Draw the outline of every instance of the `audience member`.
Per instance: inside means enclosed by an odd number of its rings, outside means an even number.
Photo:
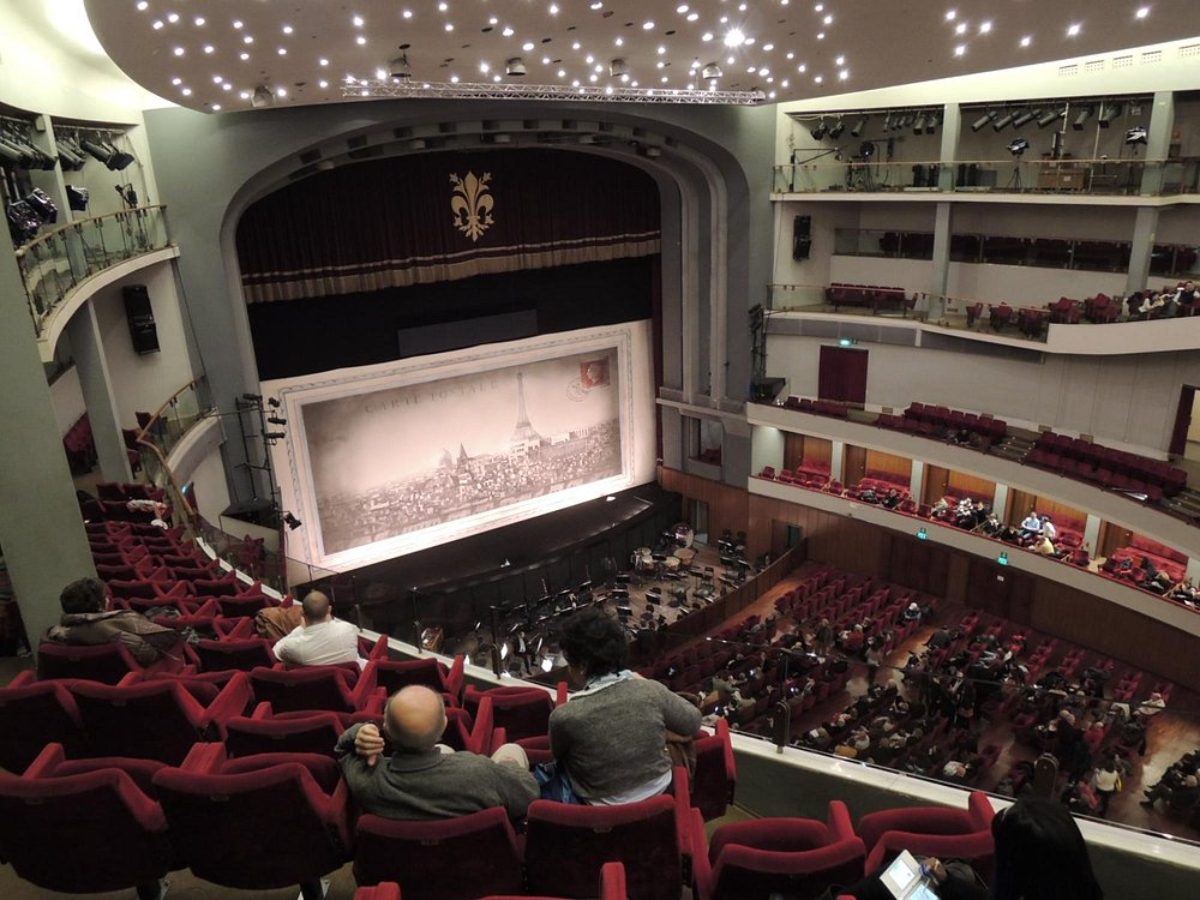
[[[46,640],[69,645],[92,646],[122,642],[139,664],[148,666],[168,657],[182,662],[180,643],[182,639],[178,631],[153,623],[139,612],[132,610],[106,610],[108,600],[105,585],[96,578],[83,578],[69,583],[60,594],[60,605],[63,613],[59,625],[51,627],[46,634]]]
[[[694,736],[701,722],[700,710],[656,681],[641,678],[626,669],[627,642],[620,624],[594,607],[576,614],[563,625],[561,640],[572,681],[583,686],[568,703],[555,709],[550,718],[550,743],[554,757],[577,797],[588,804],[607,805],[635,802],[663,793],[671,784],[672,770],[665,748],[668,732],[684,737]]]
[[[1040,518],[1042,525],[1042,535],[1052,541],[1057,541],[1057,529],[1048,515],[1042,515]]]
[[[274,644],[273,651],[275,656],[283,662],[298,666],[327,665],[355,662],[362,668],[367,662],[360,658],[358,650],[358,629],[351,623],[333,618],[332,605],[327,596],[321,592],[313,591],[306,595],[302,602],[303,624]]]
[[[1092,783],[1099,797],[1099,813],[1100,817],[1106,817],[1112,796],[1122,789],[1122,778],[1117,766],[1115,758],[1110,756],[1105,763],[1094,771],[1092,778]]]
[[[447,724],[443,701],[437,693],[424,686],[407,686],[391,696],[386,707],[382,733],[373,723],[354,725],[341,735],[336,746],[339,763],[355,802],[364,812],[398,820],[428,820],[461,816],[492,807],[503,807],[513,819],[524,816],[529,804],[538,797],[538,788],[523,749],[515,744],[503,745],[489,758],[464,751],[456,752],[438,742]]]
[[[1034,510],[1022,521],[1020,527],[1023,538],[1030,539],[1041,535],[1043,530],[1042,520]]]

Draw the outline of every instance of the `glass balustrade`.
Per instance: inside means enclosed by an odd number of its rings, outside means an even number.
[[[155,205],[79,220],[49,230],[15,251],[26,291],[28,305],[38,336],[42,333],[49,317],[70,291],[86,279],[124,260],[167,247],[170,242],[165,215],[166,206]]]

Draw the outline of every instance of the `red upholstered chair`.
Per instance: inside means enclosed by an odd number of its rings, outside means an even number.
[[[358,888],[354,895],[354,900],[401,900],[401,893],[400,886],[394,882],[385,882],[377,885]]]
[[[378,686],[385,688],[389,696],[404,687],[412,685],[424,685],[439,693],[448,694],[457,703],[461,695],[464,679],[464,656],[458,655],[449,669],[433,656],[414,660],[390,660],[385,657],[378,660],[377,669]]]
[[[47,681],[37,682],[32,672],[25,671],[0,690],[0,766],[12,772],[25,771],[47,744],[55,743],[64,747],[68,754],[78,754],[83,742],[82,724],[76,704],[63,682]]]
[[[678,900],[682,886],[683,860],[691,843],[690,826],[685,823],[681,833],[676,798],[661,795],[641,802],[616,806],[578,806],[539,800],[530,805],[527,822],[525,855],[529,892],[549,895],[578,896],[581,886],[594,884],[605,862],[623,862],[631,895],[642,900]]]
[[[38,648],[38,675],[40,679],[80,679],[115,684],[131,672],[140,672],[141,668],[124,644],[119,642],[95,646],[74,646],[42,640]]]
[[[601,870],[598,900],[628,900],[628,896],[624,866],[618,862],[605,863]],[[480,900],[559,900],[559,898],[533,897],[523,894],[515,895],[488,895]],[[390,900],[395,895],[385,894],[383,900]],[[357,893],[354,900],[358,900]]]
[[[754,820],[729,824],[717,829],[709,843],[705,838],[699,811],[694,811],[694,823],[690,830],[694,843],[693,866],[698,900],[765,898],[778,894],[799,900],[813,900],[831,886],[853,884],[861,878],[866,854],[864,844],[854,833],[846,807],[841,801],[830,801],[828,824],[809,819],[787,818]]]
[[[274,716],[270,702],[258,703],[251,716],[235,716],[226,721],[223,728],[225,746],[229,757],[243,757],[257,754],[287,752],[321,754],[333,758],[335,745],[345,726],[337,713],[325,711],[300,712]]]
[[[486,696],[492,700],[494,727],[505,729],[509,741],[547,736],[550,713],[554,710],[554,700],[546,691],[535,688],[496,688],[485,691],[479,691],[468,685],[464,697],[464,708],[474,716],[481,700]]]
[[[79,761],[63,772],[64,756],[62,745],[49,744],[21,776],[0,772],[0,851],[19,876],[45,890],[85,893],[141,888],[145,896],[155,896],[154,887],[175,865],[163,809],[137,785],[120,760],[91,761],[102,764],[93,770]],[[144,770],[144,765],[134,764],[133,769]]]
[[[522,853],[505,809],[497,807],[453,819],[434,821],[396,821],[365,814],[358,819],[354,868],[355,880],[361,884],[373,884],[383,881],[402,881],[408,900],[470,900],[487,893],[520,894],[523,886]]]
[[[866,873],[870,874],[882,868],[905,848],[915,854],[970,861],[985,879],[990,879],[994,849],[991,827],[994,811],[985,793],[971,792],[966,810],[941,807],[917,807],[886,810],[866,815],[859,820],[857,832],[868,849]]]
[[[732,748],[728,723],[722,718],[717,720],[715,735],[701,738],[695,741],[696,760],[691,792],[692,805],[700,810],[705,821],[711,821],[724,815],[728,806],[733,801],[737,782],[737,770]]]
[[[272,653],[272,642],[256,637],[243,639],[225,640],[201,640],[188,647],[189,655],[194,656],[201,670],[206,672],[232,669],[248,672],[258,667],[273,667],[278,661]]]
[[[254,616],[262,609],[279,604],[274,599],[260,592],[255,592],[237,596],[219,596],[217,600],[222,616],[230,618]]]
[[[222,744],[197,744],[180,768],[164,768],[155,775],[153,783],[173,835],[194,875],[225,887],[262,891],[300,884],[303,900],[321,900],[320,878],[343,865],[349,856],[348,790],[343,780],[329,793],[320,784],[333,782],[337,770],[334,761],[305,754],[293,757],[304,762],[280,762],[274,755],[227,761]]]
[[[271,668],[259,667],[249,673],[256,701],[269,701],[276,712],[289,712],[305,710],[326,710],[345,713],[363,711],[371,700],[376,686],[375,663],[371,661],[351,688],[346,672],[334,666],[318,666],[287,669],[281,664]]]
[[[86,736],[85,749],[88,756],[154,759],[174,765],[181,763],[196,742],[218,739],[220,723],[245,711],[252,698],[247,676],[237,672],[206,706],[178,680],[145,680],[135,673],[115,686],[73,681],[69,688],[77,705]]]

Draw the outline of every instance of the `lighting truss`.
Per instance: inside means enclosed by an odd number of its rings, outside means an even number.
[[[525,100],[627,102],[669,104],[738,105],[754,105],[765,101],[766,95],[761,91],[699,90],[605,86],[581,86],[493,83],[458,83],[410,81],[360,80],[342,85],[342,97],[346,99],[366,98],[519,99]]]

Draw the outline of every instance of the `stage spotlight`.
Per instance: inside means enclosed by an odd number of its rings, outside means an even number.
[[[290,512],[285,512],[282,518],[284,523],[288,528],[288,529],[293,531],[300,527],[303,523]]]
[[[283,427],[287,425],[287,420],[276,416],[269,416],[266,421],[270,424]]]
[[[72,185],[66,185],[66,192],[69,208],[73,211],[79,211],[83,212],[87,211],[90,200],[90,193],[87,188],[79,187]]]
[[[254,88],[251,100],[253,108],[257,109],[272,106],[275,101],[275,94],[270,88],[264,85],[259,85]]]
[[[913,135],[919,135],[923,133],[925,126],[926,119],[924,114],[919,114],[916,118],[913,125]]]
[[[972,123],[970,127],[973,132],[977,132],[990,122],[995,118],[995,113],[991,111],[988,111]]]
[[[864,116],[859,118],[855,124],[850,130],[850,135],[853,137],[860,137],[867,123],[867,117]]]
[[[396,82],[406,82],[411,79],[411,68],[408,60],[406,54],[402,53],[400,56],[390,61],[389,66],[389,74],[391,79]]]
[[[1022,137],[1018,137],[1008,144],[1007,149],[1013,156],[1018,157],[1022,156],[1030,147],[1029,141]]]
[[[1112,120],[1121,116],[1122,110],[1122,106],[1117,103],[1110,104],[1104,103],[1098,116],[1098,125],[1102,128],[1108,128]]]
[[[261,395],[250,393],[244,393],[241,395],[243,400],[253,403],[261,403],[263,399]]]
[[[828,129],[828,137],[835,139],[841,136],[845,129],[844,121],[839,117],[835,123]]]
[[[883,132],[886,133],[892,129],[892,117],[889,112],[885,117],[882,128]]]
[[[263,438],[269,441],[282,440],[286,438],[286,434],[282,432],[267,432],[263,434]]]
[[[822,118],[817,125],[813,126],[810,130],[810,134],[814,140],[819,140],[823,139],[828,131],[824,118]]]
[[[936,133],[936,129],[941,123],[940,116],[935,113],[930,113],[927,118],[925,128],[925,134],[929,134],[931,135]]]
[[[1015,114],[1011,112],[1007,112],[995,120],[992,126],[997,133],[1012,123],[1015,118]]]
[[[1124,142],[1127,145],[1146,144],[1148,136],[1147,128],[1142,125],[1138,125],[1129,129],[1126,134]]]
[[[270,397],[267,401],[271,408],[277,409],[281,406],[281,402],[275,397]]]
[[[521,57],[514,57],[506,61],[505,75],[511,77],[521,77],[527,74],[526,65]]]
[[[711,62],[703,67],[701,74],[703,79],[709,80],[720,79],[723,75],[723,71],[717,63]]]
[[[1043,128],[1059,119],[1065,118],[1067,113],[1066,106],[1060,110],[1056,111],[1052,110],[1044,114],[1037,119],[1037,124],[1039,128]]]
[[[1038,110],[1027,110],[1020,114],[1014,119],[1012,124],[1014,128],[1020,128],[1027,124],[1035,119],[1039,112]]]
[[[1092,116],[1094,110],[1090,107],[1083,107],[1080,111],[1072,123],[1072,128],[1075,130],[1082,130],[1086,120]]]
[[[864,160],[868,160],[873,157],[876,151],[876,145],[872,142],[867,141],[862,143],[859,148],[859,154]]]

